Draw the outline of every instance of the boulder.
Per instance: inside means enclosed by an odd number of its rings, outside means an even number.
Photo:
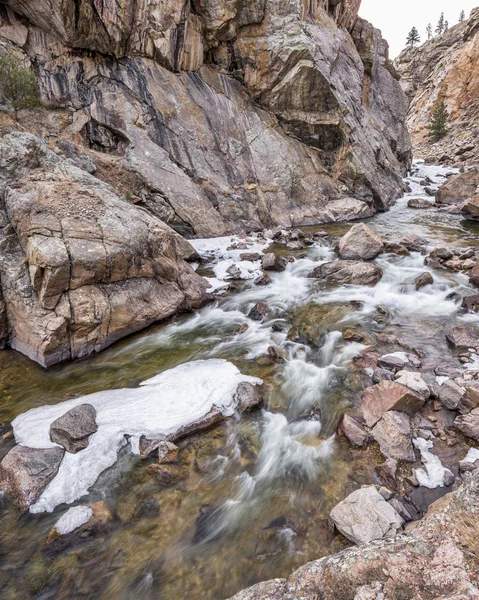
[[[385,484],[394,489],[396,489],[397,485],[396,475],[397,471],[397,461],[394,459],[388,458],[385,462],[379,465],[375,469],[378,475],[380,480]]]
[[[460,212],[466,219],[475,221],[479,220],[479,193],[462,203],[460,207]]]
[[[64,452],[63,448],[35,449],[17,445],[0,462],[0,485],[11,502],[17,505],[21,510],[25,511],[38,500],[44,490],[57,474]]]
[[[425,199],[421,198],[413,198],[408,200],[407,205],[409,208],[418,209],[429,209],[433,207],[433,204],[429,201]]]
[[[269,274],[265,273],[264,274],[255,279],[254,284],[258,286],[265,286],[270,284],[271,282],[271,278]]]
[[[423,246],[427,245],[427,240],[413,233],[409,233],[404,236],[399,240],[399,244],[404,247],[411,251],[419,252]]]
[[[244,253],[240,254],[240,259],[243,261],[247,261],[254,262],[258,261],[262,259],[262,257],[259,253],[255,252],[251,252],[253,253]]]
[[[479,311],[479,294],[476,294],[464,297],[461,304],[461,309],[465,312],[475,313]]]
[[[50,427],[50,437],[52,441],[62,446],[70,453],[76,453],[88,446],[89,437],[98,430],[96,419],[96,410],[91,404],[83,404],[73,408],[52,423]]]
[[[343,236],[339,242],[338,253],[341,259],[348,260],[372,260],[382,252],[384,248],[384,244],[380,237],[367,225],[362,223],[352,226],[348,233]]]
[[[257,387],[248,382],[241,382],[236,391],[236,398],[238,410],[242,413],[247,413],[254,409],[262,406],[263,400],[261,393]]]
[[[362,447],[366,445],[371,441],[371,437],[370,433],[360,421],[360,420],[349,414],[345,414],[339,426],[339,432],[346,437],[353,446]]]
[[[269,318],[269,308],[266,302],[262,301],[256,304],[250,311],[247,316],[253,320],[263,322]]]
[[[458,430],[465,435],[478,441],[479,441],[479,408],[474,408],[470,413],[456,417],[454,423],[454,427]]]
[[[403,461],[415,462],[415,455],[412,444],[410,417],[404,413],[393,411],[387,411],[371,431],[373,438],[379,444],[382,454],[387,458]]]
[[[160,441],[158,448],[158,460],[159,464],[164,464],[173,463],[177,461],[179,452],[179,448],[171,442],[167,441]]]
[[[330,518],[338,530],[351,541],[357,544],[364,544],[387,537],[393,537],[400,531],[404,521],[397,512],[382,496],[374,486],[367,486],[355,491],[344,500],[334,507],[330,514]]]
[[[419,372],[415,372],[403,370],[396,372],[396,383],[400,384],[414,391],[420,396],[426,400],[430,397],[430,390],[427,384],[424,380]]]
[[[380,382],[385,380],[394,381],[395,377],[395,375],[391,370],[382,368],[376,368],[373,373],[372,378],[374,383],[380,383]]]
[[[361,406],[366,423],[368,427],[374,426],[382,417],[386,412],[391,411],[404,412],[412,416],[421,409],[424,404],[424,399],[414,392],[406,387],[395,382],[385,380],[373,386],[369,387],[364,390],[361,402]]]
[[[476,193],[476,191],[479,186],[479,169],[472,169],[462,173],[460,173],[448,179],[439,189],[436,194],[436,204],[456,204],[472,198]]]
[[[426,285],[434,284],[434,280],[432,275],[428,272],[425,272],[421,274],[414,280],[414,284],[416,288],[416,290],[418,290]]]
[[[279,256],[272,252],[265,254],[262,259],[262,266],[263,270],[268,271],[266,270],[280,272],[286,270],[287,260],[283,257]]]
[[[442,384],[439,388],[438,393],[438,397],[440,401],[444,407],[450,410],[456,410],[460,404],[462,399],[464,395],[464,390],[453,380],[449,379]]]
[[[477,261],[476,263],[468,273],[470,284],[476,287],[479,287],[479,264]]]
[[[457,409],[461,414],[467,414],[472,410],[479,407],[479,389],[475,387],[466,387],[466,391],[458,402]]]
[[[382,269],[378,266],[373,264],[356,261],[337,260],[332,262],[323,264],[316,268],[311,272],[310,277],[315,278],[322,279],[330,283],[335,283],[340,285],[344,285],[348,284],[352,285],[375,286],[380,280],[383,273]]]
[[[479,346],[479,340],[477,336],[471,330],[461,327],[454,327],[446,334],[446,338],[452,346],[459,349],[463,349],[474,348]]]
[[[382,356],[378,359],[378,365],[383,368],[394,370],[402,369],[409,365],[416,367],[420,367],[421,364],[419,359],[413,354],[399,351],[399,352],[390,353]]]

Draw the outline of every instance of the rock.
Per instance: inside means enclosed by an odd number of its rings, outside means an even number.
[[[464,312],[468,312],[475,313],[479,311],[479,294],[474,294],[476,295],[472,295],[464,297],[461,304],[461,308]]]
[[[469,330],[465,328],[459,327],[453,327],[445,336],[452,346],[459,349],[464,348],[476,348],[479,344],[479,339]]]
[[[457,405],[457,410],[462,414],[467,414],[472,410],[479,407],[479,389],[472,387],[467,387],[465,392],[459,401]]]
[[[370,260],[374,258],[383,251],[384,245],[380,237],[369,227],[362,223],[353,226],[341,239],[339,243],[338,252],[341,259],[346,260]]]
[[[265,270],[280,272],[286,269],[287,262],[285,258],[277,255],[271,252],[265,254],[262,259],[262,268]]]
[[[414,355],[409,353],[401,352],[394,352],[381,356],[378,360],[378,365],[381,367],[392,370],[403,369],[406,365],[411,365],[415,367],[420,367],[421,364],[419,359]]]
[[[403,520],[406,523],[416,520],[418,518],[418,514],[414,507],[411,504],[397,498],[393,498],[388,500],[389,504],[393,507]]]
[[[258,286],[265,286],[270,284],[271,282],[271,277],[266,273],[263,274],[263,275],[255,279],[254,283]]]
[[[376,471],[381,481],[385,484],[395,489],[397,486],[396,476],[397,470],[397,460],[389,458],[384,462],[376,467]]]
[[[179,448],[174,444],[170,442],[166,441],[160,441],[158,447],[158,459],[159,464],[163,464],[174,463],[178,460]]]
[[[424,399],[417,394],[405,387],[397,383],[390,381],[383,381],[378,384],[365,389],[362,397],[361,406],[367,426],[371,427],[377,423],[387,411],[391,411],[404,412],[412,416],[421,409],[424,403]]]
[[[475,266],[472,269],[468,274],[469,276],[469,280],[472,286],[479,287],[479,263],[476,262]]]
[[[395,254],[402,256],[406,256],[410,255],[410,251],[404,246],[398,243],[394,242],[387,242],[385,245],[385,252]]]
[[[415,454],[412,445],[410,419],[406,414],[393,411],[387,411],[371,431],[373,438],[379,443],[382,454],[387,458],[404,461],[415,462]]]
[[[436,247],[431,250],[429,257],[429,259],[446,261],[454,257],[454,253],[451,249],[444,247]]]
[[[461,204],[460,208],[460,212],[466,219],[470,220],[475,221],[479,220],[479,192],[472,197],[466,200]],[[479,169],[478,172],[478,187],[479,189]]]
[[[419,252],[423,246],[427,245],[427,240],[415,234],[411,233],[405,235],[399,240],[399,244],[411,251]]]
[[[394,381],[395,377],[394,373],[391,371],[387,369],[380,368],[376,368],[373,373],[372,378],[374,383],[379,383],[382,381],[388,380],[390,381]]]
[[[430,272],[424,272],[415,279],[414,282],[416,289],[417,290],[418,290],[426,285],[434,284],[434,280]]]
[[[155,453],[159,454],[158,451],[160,447],[165,441],[164,439],[151,439],[141,435],[139,445],[140,454],[141,458],[147,458]]]
[[[56,523],[49,533],[43,552],[50,556],[55,555],[69,547],[88,540],[93,536],[105,530],[114,520],[110,511],[104,502],[100,501],[89,505],[76,506],[68,509]]]
[[[448,380],[443,383],[439,388],[438,393],[438,397],[443,406],[450,410],[456,410],[458,407],[464,395],[464,390],[452,380]]]
[[[261,260],[262,256],[258,253],[256,252],[252,252],[254,253],[244,253],[240,254],[240,259],[243,261],[248,261],[255,262]]]
[[[339,426],[339,432],[346,437],[353,446],[362,447],[368,444],[371,440],[371,436],[362,423],[356,418],[349,414],[345,414]]]
[[[479,169],[472,169],[466,172],[456,175],[447,180],[439,189],[436,195],[436,202],[439,204],[464,203],[461,208],[461,213],[465,216],[474,217],[476,211],[473,200],[466,209],[465,206],[475,195],[476,191],[479,186]]]
[[[479,441],[479,408],[475,408],[469,413],[465,415],[461,415],[457,417],[454,422],[454,427],[458,430],[465,435],[478,441]]]
[[[96,410],[91,404],[83,404],[73,408],[52,423],[50,427],[50,437],[52,441],[64,447],[69,453],[76,453],[88,446],[89,437],[98,430],[96,419]]]
[[[269,308],[265,301],[261,301],[252,308],[247,316],[253,320],[263,322],[269,318]]]
[[[382,269],[378,266],[373,264],[356,261],[337,260],[329,263],[325,263],[316,268],[311,272],[310,277],[314,278],[323,279],[330,283],[336,283],[340,285],[344,285],[348,284],[353,285],[375,286],[380,280],[383,273]]]
[[[392,506],[386,502],[374,486],[368,486],[355,491],[333,508],[330,517],[337,529],[347,538],[356,544],[363,544],[387,537],[393,537],[401,528],[404,521]]]
[[[241,413],[247,413],[254,409],[262,406],[263,402],[263,398],[257,387],[248,382],[241,382],[236,391],[236,399],[238,408]]]
[[[268,354],[273,361],[278,362],[283,362],[288,358],[285,354],[279,347],[275,346],[269,346],[267,350]]]
[[[365,338],[363,334],[349,329],[346,329],[343,333],[342,335],[344,340],[350,342],[357,342],[359,343],[364,342]]]
[[[422,198],[414,198],[408,200],[407,205],[409,208],[418,209],[429,209],[433,207],[433,204],[427,200]]]
[[[228,275],[224,278],[226,279],[241,279],[241,270],[237,265],[233,264],[226,269],[226,274]]]
[[[420,396],[426,400],[430,397],[430,390],[427,384],[424,380],[419,372],[415,372],[402,370],[397,372],[396,377],[396,383],[400,384],[414,391]]]
[[[235,334],[237,335],[241,335],[246,332],[249,328],[249,327],[248,323],[243,323],[235,330]]]
[[[183,310],[200,307],[209,299],[206,280],[196,274],[178,253],[178,234],[157,218],[121,198],[110,186],[57,156],[41,139],[27,133],[11,133],[0,140],[0,187],[4,192],[3,224],[10,223],[3,231],[1,260],[10,267],[2,272],[3,297],[9,316],[9,345],[46,367],[68,359],[81,358],[103,349],[119,339]],[[126,306],[134,306],[136,310],[125,310]]]
[[[11,502],[17,505],[24,512],[40,498],[41,494],[57,473],[65,451],[59,447],[44,449],[34,449],[22,446],[15,446],[3,459],[0,465],[0,485]]]

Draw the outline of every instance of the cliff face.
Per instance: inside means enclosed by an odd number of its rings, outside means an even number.
[[[400,83],[409,99],[408,123],[414,143],[415,155],[434,161],[463,164],[477,163],[479,159],[479,7],[472,11],[469,19],[457,25],[444,34],[434,38],[419,47],[405,49],[395,62],[395,66],[401,77]],[[428,141],[426,126],[430,120],[432,112],[437,105],[443,99],[449,112],[449,134],[440,142],[432,144]]]
[[[9,42],[33,60],[45,103],[71,109],[71,132],[79,131],[90,147],[123,156],[125,168],[135,172],[142,182],[142,204],[181,233],[193,236],[221,235],[245,229],[308,224],[367,215],[386,208],[402,191],[402,174],[410,158],[410,142],[404,123],[406,104],[387,56],[387,46],[376,29],[357,17],[360,0],[290,0],[202,0],[195,2],[176,0],[128,3],[122,11],[113,0],[46,1],[8,0],[0,32],[24,29]],[[27,18],[20,21],[13,10]]]

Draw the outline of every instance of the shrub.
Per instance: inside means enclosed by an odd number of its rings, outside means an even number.
[[[40,105],[36,80],[34,73],[24,65],[21,60],[5,52],[0,58],[0,102],[12,107],[16,113],[21,109],[35,108]]]

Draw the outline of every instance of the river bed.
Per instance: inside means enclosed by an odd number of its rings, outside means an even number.
[[[348,541],[332,531],[327,518],[334,505],[362,484],[379,483],[375,467],[384,461],[376,445],[357,450],[335,434],[343,411],[359,403],[367,374],[351,366],[352,359],[371,345],[376,345],[379,334],[394,336],[421,356],[424,371],[446,362],[462,369],[456,353],[446,344],[445,327],[466,320],[474,325],[476,315],[460,316],[461,297],[475,293],[464,274],[424,267],[424,257],[419,251],[407,256],[383,254],[374,261],[384,269],[383,278],[374,288],[330,285],[307,277],[315,267],[334,258],[335,244],[352,224],[342,223],[301,229],[311,234],[322,229],[328,234],[309,248],[294,251],[275,244],[270,248],[293,259],[284,272],[271,274],[272,282],[266,286],[255,286],[252,279],[235,282],[235,290],[218,295],[217,301],[193,315],[184,315],[122,341],[93,358],[45,370],[13,351],[0,352],[0,433],[7,434],[0,443],[0,458],[14,445],[7,431],[11,420],[29,409],[104,390],[130,387],[187,361],[220,358],[233,362],[243,374],[263,379],[264,409],[228,419],[222,426],[181,440],[179,460],[168,473],[159,475],[153,459],[141,460],[124,448],[116,465],[103,473],[88,494],[74,504],[104,501],[113,516],[109,527],[54,556],[42,551],[51,528],[68,507],[63,504],[52,513],[22,515],[3,499],[0,505],[0,596],[9,600],[93,598],[98,600],[157,599],[221,600],[261,580],[287,576],[300,565],[350,545]],[[436,209],[416,210],[407,208],[408,197],[427,197],[418,182],[427,175],[434,181],[433,188],[445,180],[446,170],[416,163],[410,179],[411,192],[388,211],[366,221],[380,236],[393,242],[409,232],[427,238],[429,247],[449,244],[466,249],[479,246],[479,225]],[[225,270],[215,240],[197,246],[211,249],[211,262],[200,266],[198,271],[218,284]],[[453,448],[439,448],[444,466],[449,467],[465,456],[467,444],[463,441]],[[449,489],[416,489],[416,502],[424,508]],[[246,315],[258,301],[266,301],[271,313],[263,324]],[[426,269],[433,274],[435,283],[417,291],[411,282]],[[347,328],[363,333],[365,343],[345,341],[342,334]],[[271,345],[280,349],[286,360],[274,361],[267,354]],[[247,251],[264,250],[271,244],[257,239]],[[381,354],[399,349],[383,343],[374,348]],[[248,329],[239,335],[236,330],[246,322]],[[404,474],[410,474],[413,466],[407,465]]]

